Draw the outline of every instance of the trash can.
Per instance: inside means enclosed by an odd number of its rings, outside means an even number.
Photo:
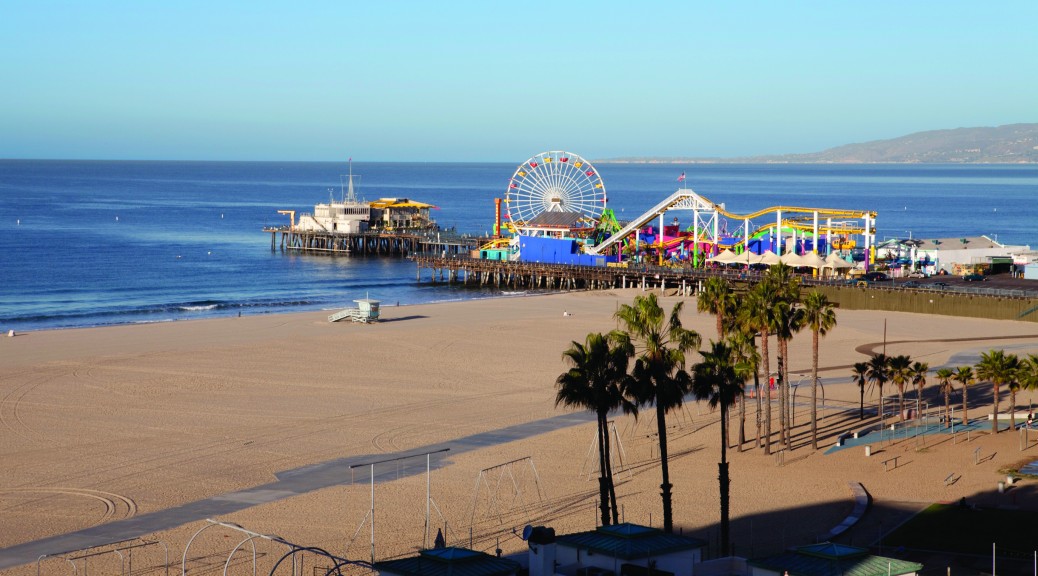
[[[865,455],[866,457],[870,457],[871,455],[871,447],[870,445],[866,445],[865,448]]]
[[[1005,491],[1005,482],[999,480],[998,485],[998,493],[1002,495]]]

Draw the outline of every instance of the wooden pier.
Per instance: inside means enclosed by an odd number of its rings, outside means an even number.
[[[593,290],[624,288],[643,288],[677,289],[680,294],[691,294],[697,282],[709,273],[679,268],[616,267],[586,266],[476,259],[468,257],[414,256],[417,267],[417,280],[421,283],[423,270],[428,270],[430,282],[459,283],[476,287],[491,286],[498,288],[523,289]]]
[[[462,256],[468,257],[472,250],[476,250],[489,239],[476,236],[460,235],[450,232],[427,230],[371,231],[359,233],[344,233],[328,231],[306,231],[283,226],[263,229],[271,235],[271,250],[294,251],[314,253],[364,255],[398,257],[408,257],[413,255]]]

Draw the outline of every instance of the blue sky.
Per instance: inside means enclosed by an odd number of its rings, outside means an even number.
[[[262,2],[66,2],[6,0],[0,14],[0,158],[275,160],[453,161],[520,161],[542,150],[567,149],[593,159],[627,156],[734,156],[817,151],[842,144],[895,137],[922,130],[1038,122],[1038,2],[744,2],[487,2]]]

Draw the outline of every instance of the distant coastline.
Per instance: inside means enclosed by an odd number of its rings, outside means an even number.
[[[595,162],[614,164],[1038,164],[1038,123],[1030,124],[1015,124],[996,127],[964,128],[919,132],[896,138],[844,145],[815,153],[770,155],[726,158],[712,157],[626,157],[600,159]]]

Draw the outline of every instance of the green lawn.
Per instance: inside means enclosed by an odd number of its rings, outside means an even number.
[[[883,546],[903,546],[907,548],[945,551],[964,554],[991,555],[993,541],[999,556],[1020,557],[1030,557],[1038,546],[1038,513],[1017,510],[983,509],[976,510],[956,505],[934,504],[885,537]]]

